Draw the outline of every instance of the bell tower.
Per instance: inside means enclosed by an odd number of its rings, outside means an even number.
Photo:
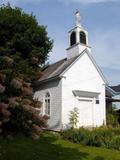
[[[67,50],[67,58],[69,59],[78,55],[80,55],[80,54],[83,50],[87,48],[90,49],[88,46],[88,32],[82,27],[81,23],[81,19],[80,12],[77,10],[75,14],[75,27],[68,32],[69,43],[69,47],[65,50]]]

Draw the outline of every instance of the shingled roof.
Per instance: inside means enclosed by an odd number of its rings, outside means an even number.
[[[118,86],[111,86],[112,89],[116,92],[120,92],[120,85],[116,85]]]
[[[42,76],[38,81],[38,83],[41,83],[47,80],[53,79],[54,78],[59,77],[59,75],[65,71],[78,57],[77,55],[76,57],[70,58],[72,59],[68,59],[66,58],[61,60],[53,64],[49,65],[42,71],[43,75]]]

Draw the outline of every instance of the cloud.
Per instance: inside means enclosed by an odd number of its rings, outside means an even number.
[[[36,1],[32,0],[0,0],[0,4],[5,4],[5,5],[9,2],[11,6],[16,6],[20,4],[24,4],[24,3],[28,4],[32,3],[33,4],[37,4],[42,2],[46,2],[49,0],[34,0]]]
[[[73,3],[80,3],[84,5],[96,3],[101,3],[112,2],[116,3],[114,2],[120,2],[119,0],[51,0],[51,2],[58,2],[56,1],[61,2],[66,4]],[[49,2],[49,0],[34,0],[36,1],[32,0],[0,0],[0,4],[7,4],[9,1],[12,6],[13,6],[17,5],[21,3],[28,3],[37,4],[43,2]]]
[[[119,69],[120,67],[120,32],[116,30],[110,30],[106,31],[107,30],[103,31],[97,31],[90,37],[92,37],[91,42],[92,49],[93,53],[93,55],[97,61],[101,66],[106,67],[113,69]]]
[[[83,3],[87,4],[92,3],[96,3],[109,2],[116,2],[120,0],[83,0],[85,1],[81,0],[72,0],[70,1]]]
[[[86,4],[99,3],[113,2],[119,2],[119,0],[59,0],[57,1],[63,2],[68,4],[69,3],[77,3]]]
[[[0,0],[0,4],[2,5],[3,4],[7,4],[8,2],[13,5],[15,5],[17,1],[18,0]]]

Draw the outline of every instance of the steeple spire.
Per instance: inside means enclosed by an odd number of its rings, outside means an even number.
[[[76,9],[75,16],[75,26],[81,26],[80,22],[81,20],[80,12],[77,10]]]

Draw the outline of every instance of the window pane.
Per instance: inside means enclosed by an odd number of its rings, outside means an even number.
[[[50,95],[47,91],[45,98],[45,114],[50,115]]]
[[[48,108],[48,115],[50,115],[50,105]]]
[[[48,115],[50,115],[50,98],[48,101]]]

